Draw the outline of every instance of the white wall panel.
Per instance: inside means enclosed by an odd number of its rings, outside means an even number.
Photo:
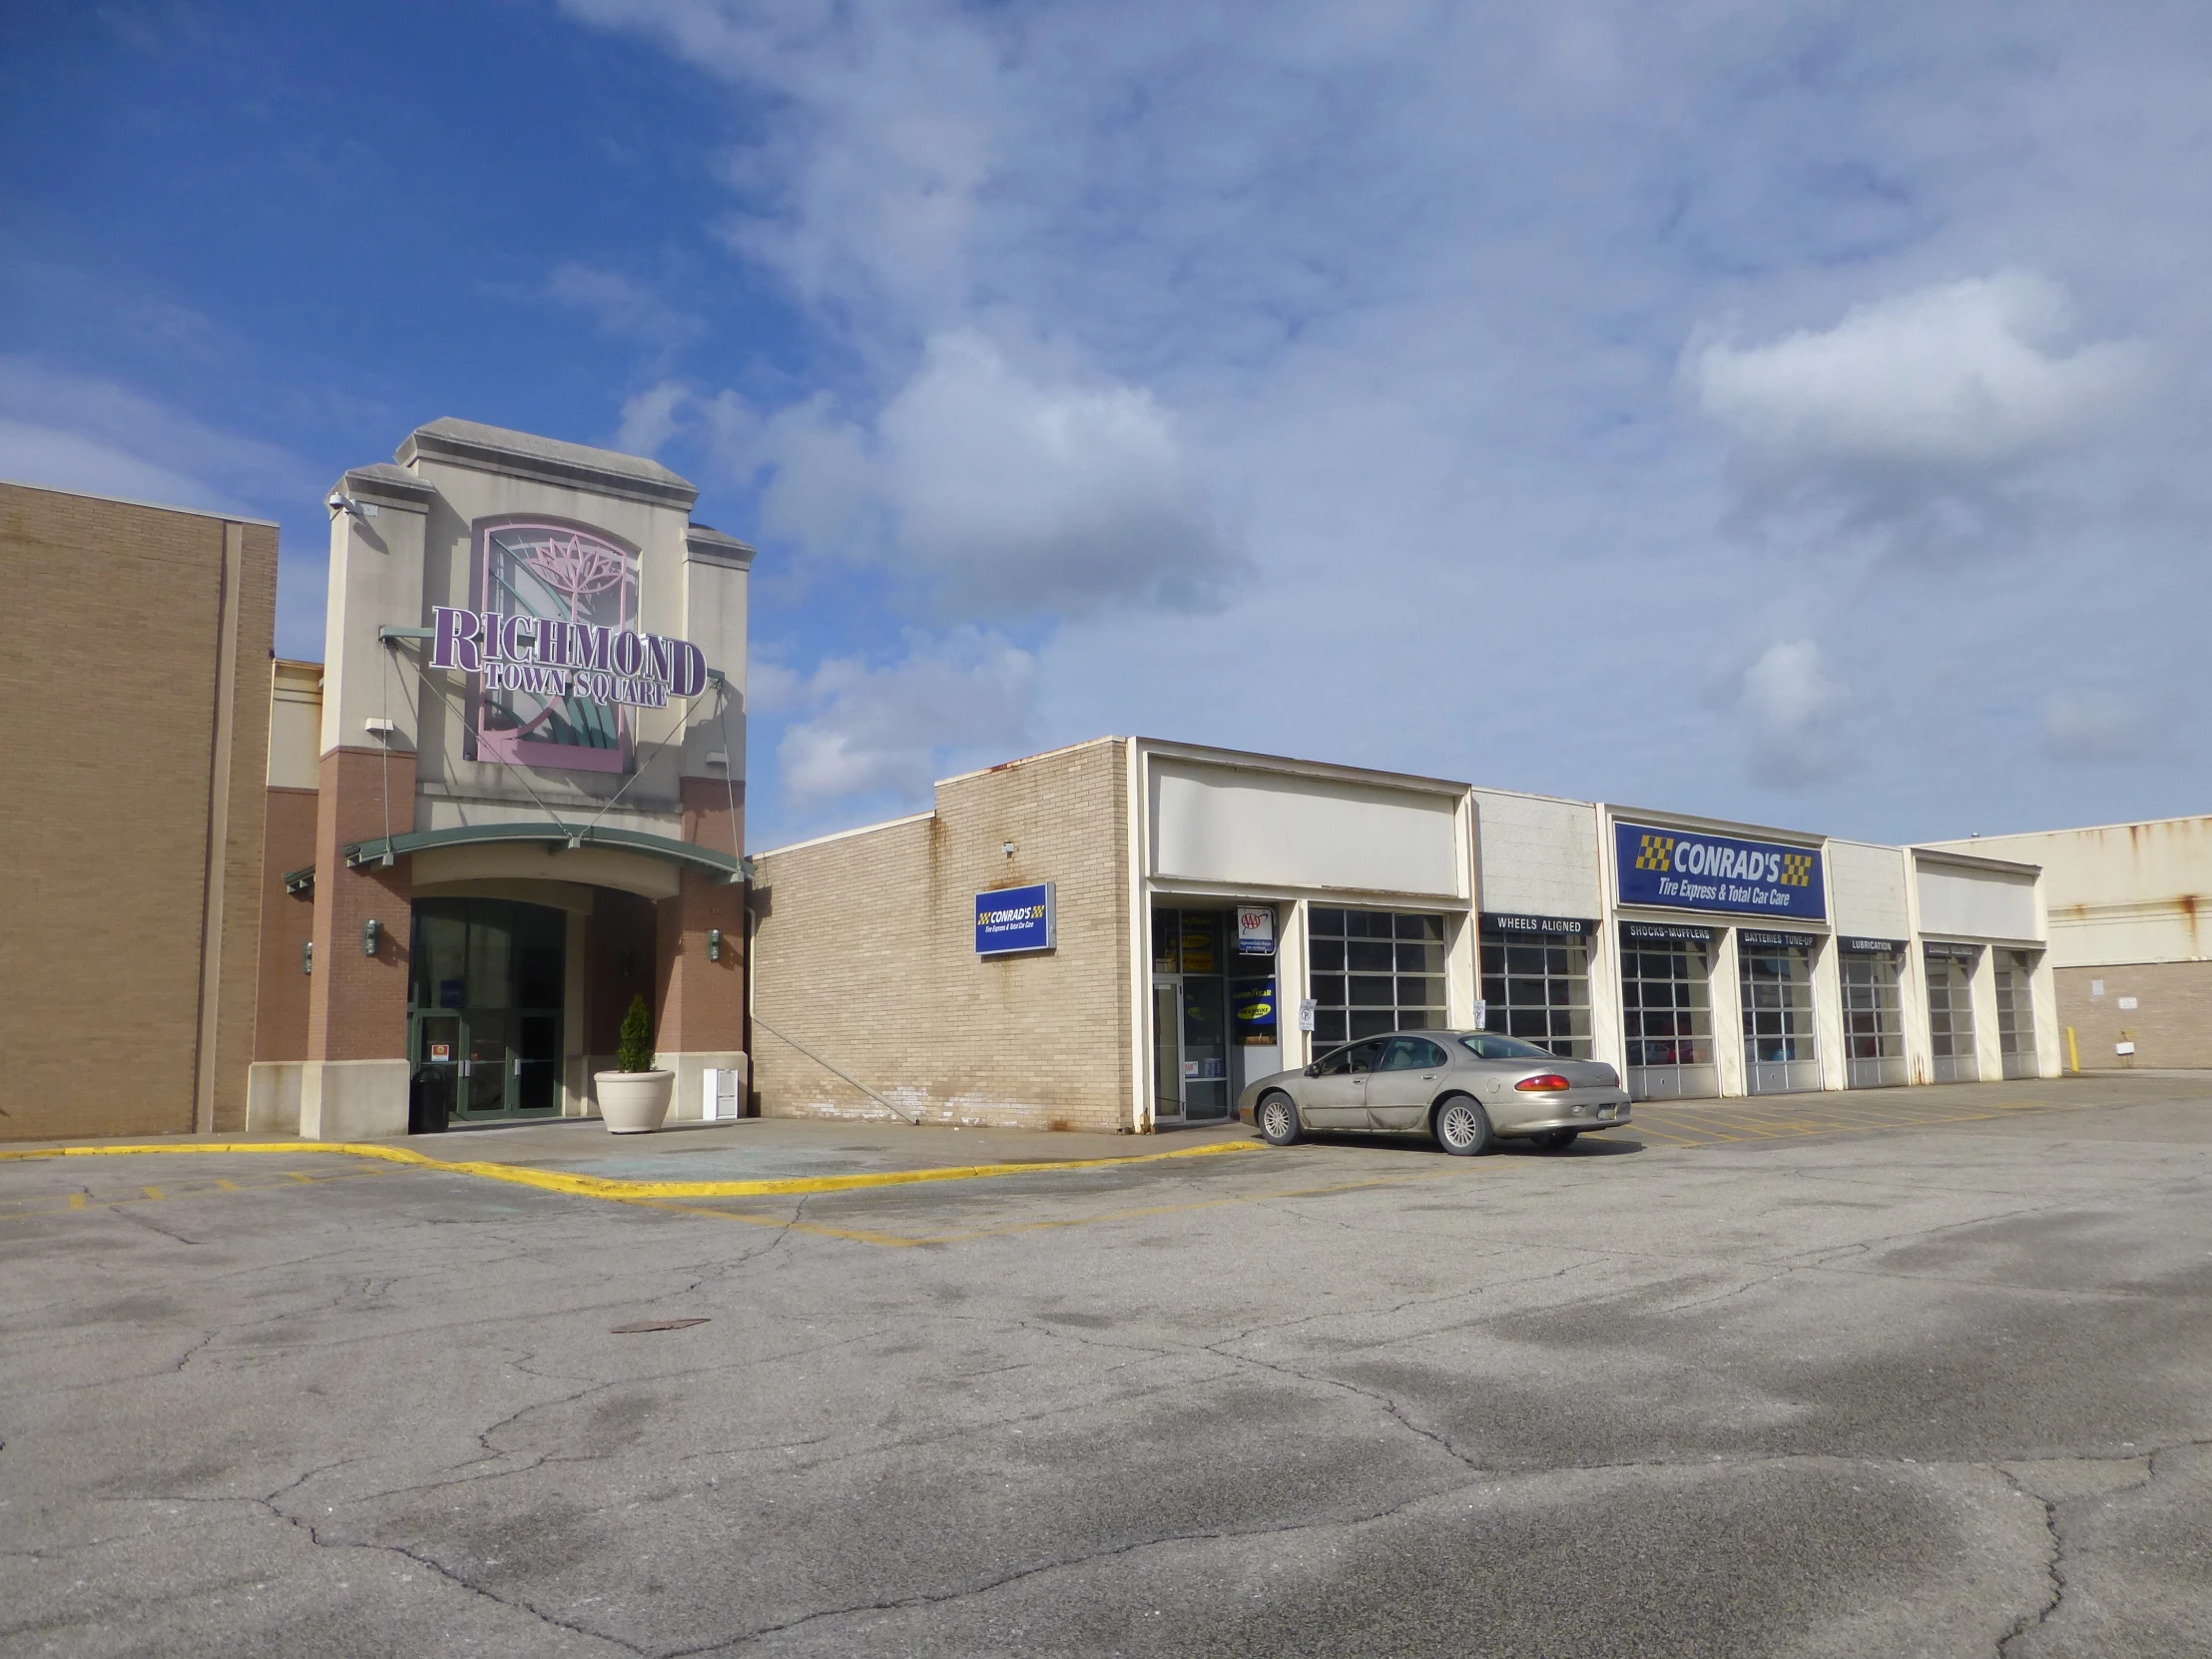
[[[1160,877],[1268,885],[1358,889],[1467,897],[1454,829],[1455,797],[1325,780],[1238,770],[1155,758],[1150,765],[1151,873]]]
[[[1476,867],[1481,911],[1599,919],[1604,915],[1595,809],[1589,805],[1478,789],[1473,792],[1477,849]]]
[[[1930,935],[2031,940],[2041,938],[2032,877],[1923,861],[1917,870],[1921,930]]]
[[[1826,848],[1834,910],[1833,922],[1839,933],[1895,939],[1909,938],[1912,932],[1906,892],[1906,862],[1897,847],[1831,839]]]

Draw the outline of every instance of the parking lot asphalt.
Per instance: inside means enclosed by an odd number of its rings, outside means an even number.
[[[2212,1649],[2212,1079],[2136,1077],[1639,1110],[1637,1125],[1552,1155],[1510,1149],[1475,1161],[1370,1140],[783,1195],[597,1197],[296,1149],[0,1161],[0,1654],[812,1654],[2186,1655]],[[661,1136],[648,1149],[579,1140],[530,1167],[693,1162]],[[723,1158],[782,1144],[733,1124]],[[1036,1137],[1059,1160],[1094,1137]]]

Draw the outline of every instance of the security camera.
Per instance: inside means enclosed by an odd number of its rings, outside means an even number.
[[[344,512],[364,521],[373,514],[374,509],[365,507],[353,498],[340,491],[333,491],[326,497],[325,508],[332,512]]]

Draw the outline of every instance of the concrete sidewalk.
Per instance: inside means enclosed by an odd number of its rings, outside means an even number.
[[[652,1134],[614,1136],[596,1119],[452,1130],[444,1135],[409,1137],[402,1144],[443,1160],[488,1162],[556,1170],[614,1180],[663,1181],[776,1180],[1009,1164],[1038,1165],[1141,1158],[1218,1142],[1253,1139],[1252,1131],[1237,1123],[1146,1136],[914,1126],[873,1121],[841,1122],[811,1119],[749,1118],[723,1123],[673,1123]]]
[[[596,1118],[475,1127],[354,1144],[393,1149],[445,1164],[471,1164],[627,1183],[707,1183],[807,1181],[1001,1166],[1055,1167],[1075,1163],[1144,1159],[1255,1139],[1251,1130],[1236,1122],[1145,1136],[942,1127],[808,1119],[751,1118],[719,1123],[673,1123],[652,1134],[615,1136]],[[273,1135],[208,1135],[141,1138],[115,1142],[35,1143],[0,1148],[0,1158],[25,1159],[69,1148],[94,1152],[126,1146],[182,1151],[199,1148],[318,1149],[325,1144]]]

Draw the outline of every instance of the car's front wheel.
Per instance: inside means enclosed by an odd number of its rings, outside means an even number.
[[[1459,1156],[1477,1156],[1488,1148],[1492,1138],[1491,1125],[1482,1107],[1470,1097],[1453,1095],[1439,1103],[1433,1113],[1431,1127],[1435,1138],[1447,1153]]]
[[[1302,1128],[1296,1106],[1289,1096],[1280,1092],[1271,1092],[1258,1103],[1255,1116],[1262,1138],[1272,1145],[1287,1146],[1297,1143],[1302,1137]]]

